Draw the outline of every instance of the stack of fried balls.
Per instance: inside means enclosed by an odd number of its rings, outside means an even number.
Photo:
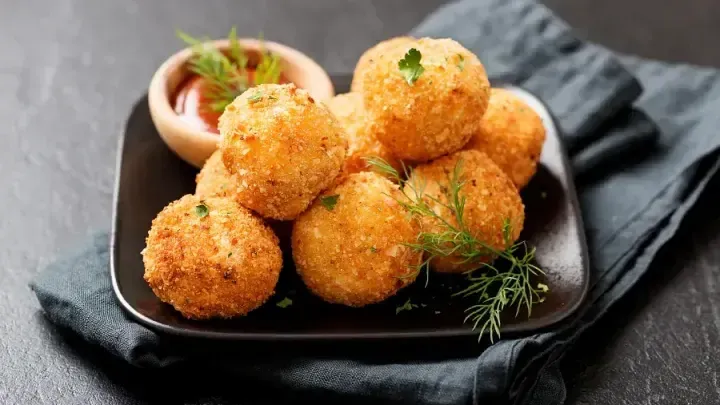
[[[219,121],[220,145],[198,174],[196,192],[171,203],[154,219],[143,252],[146,281],[159,298],[190,319],[227,318],[241,316],[261,306],[273,295],[284,261],[276,231],[289,223],[292,227],[291,246],[295,268],[310,292],[330,303],[359,307],[383,301],[414,281],[424,253],[408,246],[416,242],[420,232],[432,232],[440,226],[438,219],[413,216],[398,202],[404,198],[399,185],[375,171],[366,159],[379,157],[401,172],[411,166],[410,177],[422,179],[428,201],[438,215],[452,223],[456,217],[442,205],[450,174],[461,160],[465,225],[476,238],[501,251],[518,238],[524,223],[524,206],[519,193],[534,174],[546,135],[541,118],[512,92],[490,86],[484,67],[474,54],[452,39],[397,37],[378,44],[364,53],[355,68],[351,91],[320,103],[294,84],[256,86],[246,91],[227,106]],[[456,257],[434,257],[431,264],[434,271],[460,273],[479,265]],[[508,220],[512,227],[509,241],[503,230]]]

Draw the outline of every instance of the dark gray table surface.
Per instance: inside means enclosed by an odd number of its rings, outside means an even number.
[[[0,208],[0,404],[136,404],[164,398],[177,403],[243,403],[242,384],[236,381],[203,381],[200,375],[153,378],[147,373],[129,368],[99,350],[58,332],[43,317],[27,284],[42,267],[84,241],[95,230],[109,227],[117,135],[132,104],[141,96],[155,67],[179,45],[172,31],[177,26],[193,33],[221,36],[234,23],[242,35],[253,36],[263,30],[266,37],[294,46],[310,54],[331,72],[349,72],[363,50],[383,38],[406,32],[441,2],[436,0],[368,1],[160,1],[65,0],[29,1],[0,0]],[[716,212],[718,197],[709,197],[693,214],[695,226],[688,226],[656,264],[653,278],[643,281],[632,296],[620,303],[594,332],[577,345],[568,361],[569,402],[579,404],[720,404],[720,221]],[[720,2],[705,0],[687,3],[679,0],[548,0],[548,4],[577,28],[580,35],[620,50],[665,59],[719,66]]]

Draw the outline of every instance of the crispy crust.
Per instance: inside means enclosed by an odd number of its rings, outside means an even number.
[[[542,120],[537,113],[523,101],[508,90],[497,88],[492,90],[488,108],[481,122],[481,127],[472,137],[466,148],[480,151],[485,153],[509,176],[518,189],[524,188],[535,173],[545,139],[546,133]]]
[[[239,189],[237,180],[227,171],[222,160],[222,154],[220,150],[217,150],[207,159],[204,165],[196,177],[196,190],[195,195],[201,198],[218,197],[228,197],[233,199],[240,203],[238,196]]]
[[[489,99],[490,87],[484,67],[475,55],[451,39],[437,39],[423,38],[393,47],[377,57],[376,62],[362,73],[362,91],[367,117],[378,140],[400,159],[421,162],[425,162],[461,149],[478,129]],[[408,84],[398,68],[398,63],[410,48],[418,49],[422,55],[421,63],[425,70],[413,85]]]
[[[225,110],[219,121],[219,129],[222,136],[220,147],[225,167],[238,181],[237,199],[246,207],[265,217],[283,220],[293,219],[308,207],[317,194],[331,184],[339,173],[346,153],[347,143],[343,128],[323,104],[315,102],[305,90],[299,89],[293,84],[281,85],[261,85],[250,89],[234,100]]]
[[[364,158],[375,157],[382,158],[398,170],[402,169],[400,163],[385,146],[380,143],[367,125],[363,106],[362,95],[358,93],[348,93],[337,95],[325,103],[345,129],[348,139],[348,150],[344,164],[338,179],[340,181],[351,174],[371,170]]]
[[[209,208],[208,215],[201,218],[195,213],[195,207],[201,203],[201,197],[186,195],[163,209],[153,221],[142,254],[145,267],[144,277],[159,299],[171,305],[185,317],[193,319],[228,318],[244,315],[263,304],[273,294],[282,266],[282,257],[277,238],[262,220],[230,199],[220,198],[207,198],[203,203]]]
[[[415,38],[408,36],[401,36],[385,40],[378,43],[364,52],[359,59],[354,70],[351,86],[351,92],[362,92],[362,78],[365,71],[372,68],[372,66],[380,56],[392,48],[412,42]]]
[[[457,152],[429,163],[417,166],[406,186],[406,194],[413,195],[409,190],[410,184],[425,184],[424,196],[434,198],[446,204],[448,200],[443,190],[448,190],[449,178],[459,160],[463,161],[461,179],[464,183],[460,194],[466,197],[464,212],[464,223],[468,230],[478,239],[501,251],[506,247],[503,236],[503,225],[506,218],[510,221],[512,243],[518,238],[522,230],[524,221],[524,206],[517,190],[507,176],[483,153],[474,150]],[[461,263],[460,257],[436,257],[431,263],[435,271],[457,273],[476,268],[480,263],[495,259],[488,256],[472,263]],[[427,203],[443,218],[454,226],[458,225],[454,215],[446,208],[426,198]],[[432,218],[423,218],[422,227],[424,232],[438,233],[448,229]]]
[[[325,192],[323,196],[338,195],[337,203],[331,211],[323,206],[319,199],[295,221],[292,238],[293,255],[298,272],[307,286],[312,292],[328,302],[358,307],[382,301],[393,295],[400,289],[413,282],[416,275],[413,267],[420,263],[421,255],[403,244],[416,241],[419,226],[410,219],[406,212],[391,196],[399,197],[399,191],[395,184],[375,173],[364,172],[351,175],[342,183],[333,189]]]

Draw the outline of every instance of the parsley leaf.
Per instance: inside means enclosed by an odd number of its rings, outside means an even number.
[[[374,246],[371,246],[370,251],[373,253],[377,253],[378,249]]]
[[[464,58],[461,54],[457,54],[459,60],[457,64],[458,69],[462,72],[464,69],[464,64],[465,62]]]
[[[323,196],[319,198],[321,203],[327,210],[332,211],[337,203],[339,198],[339,195],[331,195],[327,196]]]
[[[396,309],[396,315],[403,311],[409,311],[413,309],[419,307],[415,304],[412,304],[409,298],[402,306],[398,306]]]
[[[417,49],[411,48],[398,63],[399,70],[409,85],[413,85],[424,71],[425,69],[420,63],[422,55]]]
[[[233,254],[233,252],[229,252],[227,256],[229,259]]]
[[[249,97],[248,100],[249,103],[255,103],[261,100],[262,98],[262,92],[259,91]]]
[[[284,299],[276,303],[276,306],[283,309],[288,307],[292,305],[293,303],[292,299],[285,297]]]
[[[205,202],[201,202],[199,205],[195,206],[195,213],[199,218],[203,218],[209,214],[209,210],[208,206],[203,203]]]

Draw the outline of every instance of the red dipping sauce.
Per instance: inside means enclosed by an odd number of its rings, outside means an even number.
[[[222,112],[213,111],[210,105],[213,101],[204,96],[206,93],[206,80],[197,75],[190,75],[180,87],[175,97],[174,108],[175,111],[181,119],[194,127],[204,131],[219,134],[218,127],[218,121]],[[247,75],[252,85],[254,73],[253,69],[247,68]],[[282,84],[290,82],[281,75],[279,81]]]

